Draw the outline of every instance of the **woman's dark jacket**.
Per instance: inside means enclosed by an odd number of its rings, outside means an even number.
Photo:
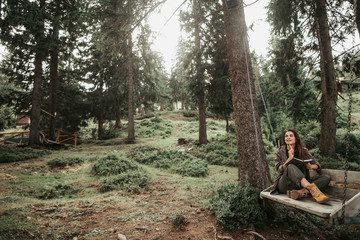
[[[273,185],[269,188],[270,192],[271,193],[275,193],[273,192],[277,191],[277,186],[281,177],[284,172],[284,170],[283,166],[286,161],[288,158],[287,150],[285,145],[284,145],[280,147],[275,154],[276,155],[275,160],[275,169],[277,170],[278,174],[278,175]],[[305,159],[312,159],[311,164],[315,164],[318,165],[318,169],[315,171],[320,172],[321,168],[320,164],[316,161],[315,162],[314,158],[306,148],[304,148],[304,153]],[[304,167],[300,168],[299,168],[304,174],[305,175],[307,180],[310,180],[310,177],[309,170]]]

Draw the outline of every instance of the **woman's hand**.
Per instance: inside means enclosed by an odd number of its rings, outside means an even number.
[[[290,144],[287,146],[291,149],[288,150],[289,157],[284,164],[283,167],[285,169],[287,165],[286,164],[293,159],[294,155],[294,150]]]
[[[304,164],[306,169],[313,170],[314,170],[318,169],[318,165],[316,164],[304,163],[306,164]]]
[[[311,170],[312,169],[312,165],[309,163],[305,163],[304,165],[306,169]]]

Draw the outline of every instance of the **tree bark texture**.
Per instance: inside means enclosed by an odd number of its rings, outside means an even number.
[[[104,130],[103,125],[104,121],[103,118],[103,114],[104,113],[100,112],[98,118],[98,139],[103,139],[104,137]]]
[[[115,126],[116,129],[122,129],[121,117],[120,119],[120,117],[116,117]]]
[[[260,123],[256,101],[255,87],[253,79],[253,75],[247,37],[243,1],[239,1],[239,5],[231,9],[227,9],[225,0],[223,0],[223,5],[225,17],[225,27],[227,43],[227,49],[229,61],[229,74],[231,82],[232,93],[237,143],[238,170],[239,184],[244,185],[248,183],[258,188],[263,189],[271,184],[270,176],[263,143],[262,138]]]
[[[333,59],[332,55],[331,40],[330,38],[328,20],[326,10],[326,0],[315,0],[316,8],[315,18],[317,22],[318,29],[318,38],[320,50],[321,83],[322,96],[321,101],[321,132],[320,136],[319,149],[322,155],[334,158],[338,158],[335,151],[336,125],[336,111],[337,95],[338,93]]]
[[[132,34],[128,34],[130,35],[128,39],[128,140],[133,141],[131,140],[135,140],[134,120],[134,111],[133,92],[133,80],[132,51]]]
[[[56,112],[57,98],[57,93],[58,73],[59,51],[58,44],[58,40],[59,28],[57,20],[58,20],[59,10],[59,1],[56,1],[56,13],[55,20],[53,23],[53,42],[54,46],[50,52],[50,89],[49,93],[50,103],[50,112],[54,117]],[[55,134],[56,118],[50,116],[49,125],[49,139],[54,140],[56,139]]]
[[[197,85],[199,89],[196,90],[197,92],[198,107],[199,115],[199,144],[207,144],[207,140],[206,119],[206,110],[205,99],[204,80],[204,76],[202,70],[201,62],[200,39],[200,29],[199,16],[200,12],[199,11],[199,4],[198,0],[194,0],[193,3],[194,8],[195,24],[195,38],[196,60],[196,77]]]
[[[32,145],[39,145],[41,144],[40,139],[40,125],[41,103],[41,91],[42,79],[43,69],[42,71],[43,55],[41,49],[39,49],[35,57],[35,58],[34,81],[33,86],[32,105],[30,119],[31,120],[30,125],[30,131],[29,144]]]
[[[355,0],[355,19],[359,35],[360,35],[360,0]]]

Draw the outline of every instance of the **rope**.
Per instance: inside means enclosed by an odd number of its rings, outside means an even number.
[[[260,144],[259,142],[258,131],[256,123],[256,119],[255,112],[254,102],[252,90],[251,86],[250,73],[248,59],[247,49],[250,49],[248,48],[247,47],[247,34],[245,34],[244,39],[244,50],[246,63],[247,75],[249,91],[251,101],[252,113],[254,126],[256,141],[258,153],[258,157],[260,164],[260,171],[263,172],[264,172],[264,168],[262,163],[261,160]],[[262,183],[265,187],[265,181],[262,177]]]
[[[266,103],[263,96],[262,90],[258,79],[257,82],[259,90],[262,100],[263,104],[267,117],[268,122],[270,127],[271,135],[272,133],[272,138],[274,146],[276,146],[276,141],[273,129],[270,118],[270,116],[267,109]]]

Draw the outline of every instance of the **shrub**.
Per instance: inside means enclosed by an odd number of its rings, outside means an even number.
[[[199,158],[205,159],[208,163],[214,165],[237,166],[237,160],[236,141],[236,139],[234,144],[233,139],[234,138],[232,138],[227,135],[226,136],[218,138],[213,142],[203,146],[195,151],[191,152],[191,154],[198,157]]]
[[[209,171],[207,164],[205,162],[194,157],[190,157],[192,158],[187,159],[184,161],[179,162],[175,167],[175,172],[180,174],[184,176],[197,177],[203,177],[208,175]]]
[[[209,208],[211,212],[215,215],[217,219],[225,228],[230,230],[236,228],[243,226],[247,226],[249,224],[253,224],[259,226],[265,224],[266,216],[265,212],[261,205],[259,196],[260,190],[254,188],[249,185],[243,186],[239,186],[235,181],[230,183],[225,183],[221,185],[217,188],[216,192],[209,202]]]
[[[137,164],[136,164],[130,160],[123,156],[117,157],[119,156],[113,155],[109,155],[105,157],[96,161],[96,162],[93,166],[92,170],[95,175],[104,176],[114,175],[123,173],[129,171],[133,170],[137,170],[139,168]]]
[[[140,167],[137,164],[123,156],[110,155],[98,160],[93,166],[92,170],[95,175],[104,176],[100,181],[99,186],[100,191],[104,192],[108,191],[117,190],[126,190],[130,192],[138,193],[142,189],[146,187],[148,182],[148,176],[146,172]]]
[[[328,157],[321,156],[319,151],[318,149],[314,149],[310,151],[310,152],[316,160],[320,163],[322,168],[325,169],[333,169],[344,170],[345,168],[345,164],[344,159],[341,159],[339,160]],[[360,164],[359,164],[355,162],[349,162],[349,166],[348,170],[355,171],[360,171]]]
[[[37,195],[37,198],[42,199],[50,199],[66,197],[66,196],[70,198],[71,198],[73,194],[75,194],[79,192],[79,189],[75,189],[73,186],[64,184],[59,184],[55,185],[46,185],[40,189]]]
[[[208,167],[206,162],[199,159],[189,154],[172,150],[168,151],[164,151],[156,150],[154,151],[148,151],[143,153],[137,151],[130,154],[134,160],[140,163],[147,164],[151,164],[157,168],[165,169],[169,169],[169,171],[175,172],[180,174],[184,176],[199,177],[208,175],[209,171]]]
[[[236,131],[235,127],[235,123],[234,122],[230,122],[229,125],[229,133],[230,133],[234,134]]]
[[[189,117],[190,118],[194,117],[198,117],[198,116],[197,112],[193,111],[184,111],[183,114],[184,117]]]
[[[4,163],[15,162],[23,161],[31,159],[38,158],[46,154],[49,154],[50,152],[49,150],[38,148],[40,149],[29,147],[24,147],[12,146],[8,145],[6,146],[2,145],[2,147],[0,144],[0,163]]]
[[[355,131],[357,132],[351,132],[349,136],[350,140],[349,151],[349,161],[351,162],[355,162],[360,164],[360,131]],[[336,152],[340,154],[341,156],[345,158],[346,156],[347,135],[347,133],[346,129],[340,129],[342,130],[337,130],[336,147]]]
[[[183,229],[186,224],[185,216],[181,214],[173,214],[170,220],[174,227],[176,227],[180,229]]]
[[[78,157],[74,157],[76,158],[56,158],[51,160],[46,164],[53,168],[57,167],[61,167],[70,166],[81,164],[85,161],[84,160]]]
[[[150,113],[142,115],[137,115],[136,118],[136,120],[140,120],[147,119],[154,117],[156,115],[153,113]]]
[[[144,170],[140,169],[136,170],[133,170],[129,171],[119,174],[107,177],[102,178],[99,185],[99,188],[101,192],[105,192],[115,190],[125,190],[129,192],[138,193],[148,185],[148,176]]]
[[[16,120],[14,116],[15,116],[15,112],[14,107],[10,107],[6,105],[0,105],[0,130],[2,130],[8,128],[16,126],[15,125]]]
[[[161,118],[157,117],[154,117],[154,118],[142,120],[135,123],[138,125],[137,130],[137,136],[139,136],[147,138],[153,137],[160,136],[164,138],[170,136],[172,132],[173,125],[170,121],[166,121]]]

